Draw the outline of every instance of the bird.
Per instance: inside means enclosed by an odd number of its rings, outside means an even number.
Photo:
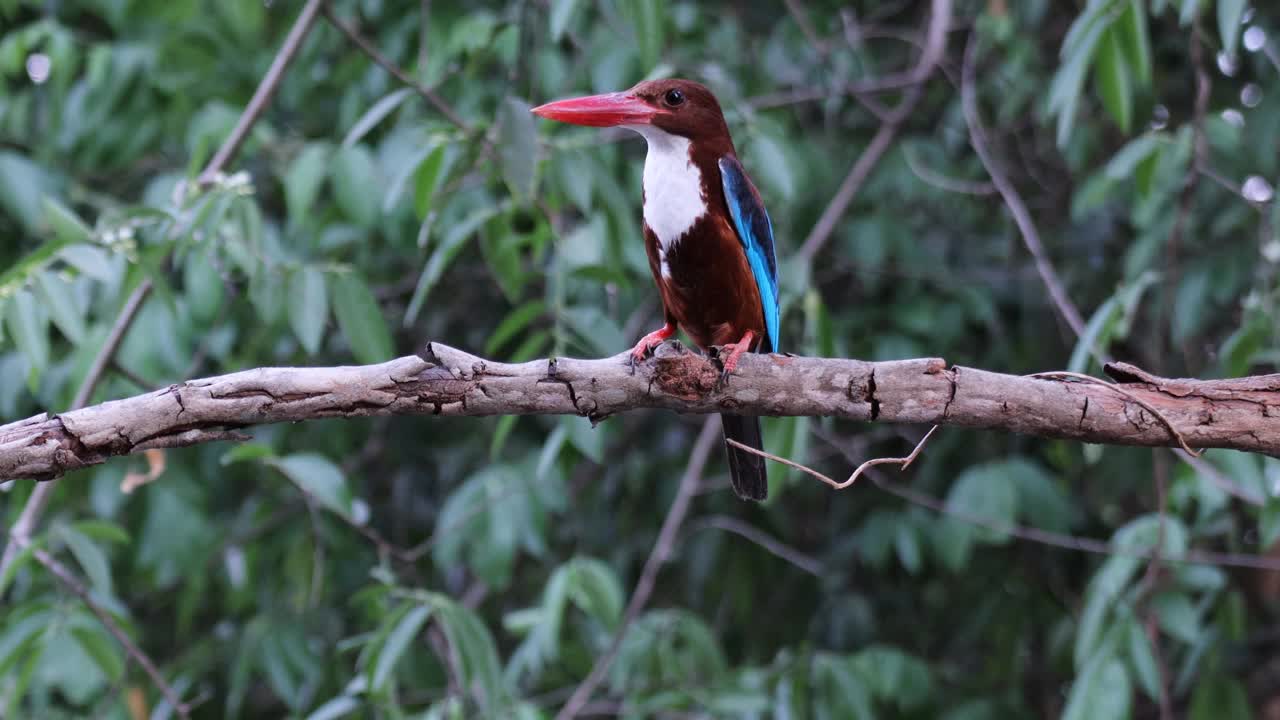
[[[539,117],[580,126],[625,128],[641,135],[648,144],[643,173],[643,206],[644,236],[649,265],[662,301],[665,325],[641,338],[631,351],[636,362],[680,329],[705,353],[717,347],[726,383],[744,352],[774,353],[779,351],[778,277],[772,224],[760,195],[739,160],[719,102],[708,88],[693,80],[671,78],[640,82],[629,90],[554,101],[531,109]],[[767,497],[768,486],[764,458],[726,443],[732,488],[741,499],[761,501]],[[724,437],[761,450],[763,439],[759,417],[721,413]]]

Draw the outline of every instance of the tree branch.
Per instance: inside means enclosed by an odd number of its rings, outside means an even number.
[[[730,381],[721,387],[719,364],[669,341],[650,359],[632,368],[626,353],[595,360],[557,358],[514,364],[492,362],[439,343],[430,343],[421,354],[374,365],[319,368],[263,368],[186,382],[153,392],[57,415],[42,414],[0,427],[0,481],[18,478],[48,479],[122,455],[157,447],[176,447],[244,437],[235,431],[254,425],[324,418],[388,415],[490,416],[495,415],[576,414],[597,421],[616,413],[645,408],[691,413],[733,412],[777,416],[830,416],[867,421],[954,425],[1097,443],[1161,447],[1180,445],[1179,434],[1191,448],[1218,447],[1280,455],[1280,374],[1221,380],[1165,379],[1123,363],[1111,363],[1105,369],[1120,385],[1081,383],[1067,379],[1014,376],[947,364],[940,358],[880,362],[773,355],[745,355]]]

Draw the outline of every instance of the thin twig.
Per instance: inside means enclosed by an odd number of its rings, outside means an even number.
[[[202,182],[217,175],[239,148],[278,88],[281,78],[313,25],[322,0],[310,0],[299,15],[252,98],[233,129],[201,174]],[[153,281],[146,277],[134,290],[122,308],[103,346],[94,360],[72,402],[72,411],[86,406],[146,299],[153,288]],[[15,540],[28,540],[47,506],[54,488],[52,483],[46,482],[36,486],[9,534]],[[15,556],[14,543],[10,542],[0,558],[0,578],[7,572]]]
[[[753,454],[787,465],[817,478],[837,490],[841,490],[851,485],[865,472],[870,468],[878,465],[891,464],[899,465],[901,470],[906,470],[921,452],[933,434],[940,426],[934,425],[922,438],[908,455],[903,457],[883,457],[870,459],[861,463],[844,482],[837,481],[818,471],[796,462],[741,443],[731,438],[725,438],[728,444]]]
[[[960,194],[979,196],[997,195],[998,191],[991,182],[973,181],[949,177],[936,172],[920,163],[919,159],[908,149],[904,148],[903,156],[910,170],[923,182],[945,191]]]
[[[102,347],[97,354],[73,398],[70,410],[80,409],[87,405],[129,330],[140,309],[154,286],[149,277],[138,284],[126,300]],[[9,533],[11,539],[0,558],[0,577],[5,577],[16,557],[18,546],[28,543],[50,501],[56,486],[54,482],[44,482],[36,485]]]
[[[1013,184],[997,164],[989,146],[978,106],[976,85],[974,81],[977,42],[976,33],[970,38],[965,54],[962,70],[961,94],[963,112],[968,125],[971,144],[990,177],[1009,209],[1054,305],[1067,324],[1078,338],[1084,336],[1085,323],[1079,311],[1068,295],[1044,247],[1029,211]],[[1108,359],[1098,348],[1090,346],[1090,350],[1102,365]]]
[[[239,149],[271,100],[287,68],[297,53],[310,30],[325,0],[308,0],[285,39],[280,51],[276,55],[246,108],[226,141],[221,145],[200,177],[201,185],[210,184],[218,172],[222,170]]]
[[[856,195],[897,135],[902,123],[914,108],[923,92],[923,86],[945,51],[949,25],[951,20],[952,0],[933,0],[926,42],[917,64],[908,76],[912,80],[903,98],[882,123],[870,142],[853,166],[797,253],[805,262],[810,262],[828,241],[838,222],[847,210]]]
[[[1150,560],[1139,586],[1139,596],[1146,599],[1145,608],[1147,631],[1156,663],[1158,680],[1158,701],[1161,720],[1173,720],[1173,713],[1168,681],[1168,669],[1160,652],[1156,610],[1149,600],[1159,587],[1161,575],[1163,551],[1167,535],[1167,490],[1168,456],[1156,451],[1152,452],[1157,497],[1158,517],[1157,537]]]
[[[726,515],[713,515],[698,519],[690,524],[685,537],[690,536],[704,529],[717,529],[735,534],[759,546],[768,552],[807,573],[816,577],[822,577],[823,568],[820,561],[790,547],[759,529],[737,518]]]
[[[468,133],[472,131],[472,127],[449,104],[433,90],[417,80],[405,70],[385,56],[375,45],[358,31],[355,26],[338,17],[331,6],[325,2],[323,9],[325,18],[343,33],[354,44],[375,63],[423,97],[453,124]]]
[[[1189,55],[1196,81],[1196,89],[1191,126],[1193,137],[1193,158],[1184,176],[1174,223],[1168,236],[1164,261],[1166,269],[1165,301],[1161,308],[1161,316],[1155,327],[1156,331],[1168,327],[1172,336],[1172,322],[1174,315],[1175,291],[1180,285],[1181,269],[1180,258],[1183,241],[1192,218],[1196,188],[1200,177],[1199,168],[1208,163],[1208,145],[1205,124],[1212,87],[1210,76],[1204,65],[1200,14],[1196,13],[1189,39]],[[1156,343],[1161,350],[1158,354],[1163,354],[1163,341]],[[1157,372],[1164,369],[1156,367]]]
[[[179,716],[189,719],[189,706],[183,704],[150,659],[94,601],[76,577],[43,550],[31,546],[31,536],[56,487],[52,481],[37,485],[9,533],[10,539],[0,560],[0,578],[6,575],[20,548],[31,547],[33,556],[84,602],[106,628],[139,663]],[[292,27],[281,48],[231,133],[215,153],[200,177],[201,185],[211,182],[241,146],[273,96],[286,69],[313,25],[323,0],[309,0]],[[131,293],[73,399],[72,410],[86,406],[153,287],[153,281],[147,277]]]
[[[1253,491],[1237,484],[1204,459],[1187,453],[1179,448],[1172,450],[1176,455],[1190,466],[1198,473],[1202,475],[1225,492],[1248,504],[1258,507],[1266,506],[1266,499]]]
[[[1132,401],[1153,414],[1165,427],[1185,452],[1193,457],[1199,457],[1204,451],[1191,448],[1183,435],[1165,415],[1148,402],[1142,399],[1135,394],[1116,384],[1104,380],[1080,373],[1064,371],[1050,371],[1029,374],[1028,377],[1049,379],[1070,379],[1106,387]]]
[[[805,9],[798,0],[784,0],[787,10],[796,22],[809,44],[821,55],[825,55],[828,51],[827,43],[819,37]]]
[[[108,631],[124,648],[127,654],[141,666],[177,714],[184,718],[189,718],[189,707],[181,701],[180,696],[165,679],[156,665],[145,652],[138,647],[129,636],[103,608],[93,599],[89,590],[81,580],[69,569],[44,550],[32,544],[29,539],[14,537],[14,544],[18,544],[21,549],[29,549],[33,557],[84,603]]]
[[[702,429],[696,440],[684,473],[655,543],[646,562],[611,643],[605,653],[597,659],[587,677],[577,688],[557,715],[555,720],[569,720],[581,712],[604,677],[618,653],[628,630],[648,601],[655,585],[658,572],[671,555],[680,528],[688,512],[692,498],[700,481],[705,467],[720,431],[719,416],[711,415],[704,421]]]
[[[95,357],[86,375],[72,401],[71,409],[78,409],[87,406],[96,388],[114,357],[142,306],[153,288],[153,283],[148,279],[143,279],[126,300],[100,351]]]
[[[1107,542],[1074,536],[1011,523],[950,508],[945,502],[916,491],[890,484],[878,469],[872,468],[866,474],[878,488],[909,502],[967,523],[1012,536],[1019,539],[1058,548],[1102,555],[1150,559],[1154,553],[1148,551],[1130,551],[1114,548]],[[1189,550],[1175,558],[1162,556],[1165,561],[1187,564],[1238,567],[1280,571],[1280,560],[1264,556]],[[857,461],[841,441],[824,433],[814,434],[853,461]]]
[[[430,20],[431,0],[421,0],[420,9],[418,63],[419,71],[425,71],[429,60],[428,47],[430,24]]]
[[[890,484],[874,470],[867,474],[878,488],[909,502],[961,521],[1020,539],[1058,548],[1101,555],[1150,559],[1155,552],[1149,550],[1130,550],[1114,547],[1109,542],[1074,536],[1006,522],[948,507],[945,502],[919,492]],[[1176,557],[1164,556],[1164,562],[1197,565],[1206,565],[1222,567],[1240,567],[1276,571],[1280,571],[1280,558],[1208,551],[1189,550]]]
[[[132,370],[126,367],[117,360],[119,359],[113,359],[110,368],[113,372],[136,386],[141,391],[156,390],[156,385]]]

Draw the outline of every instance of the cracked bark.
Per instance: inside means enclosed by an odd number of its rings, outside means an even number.
[[[1177,445],[1161,421],[1138,403],[1104,385],[1008,375],[948,365],[940,358],[881,362],[774,355],[745,355],[728,384],[720,385],[717,363],[668,341],[650,359],[632,366],[627,353],[596,360],[559,358],[511,364],[489,361],[439,343],[430,343],[420,356],[406,356],[379,365],[315,368],[262,368],[181,383],[153,392],[56,415],[44,414],[0,426],[0,480],[23,478],[48,479],[128,453],[248,437],[240,431],[254,425],[321,418],[384,415],[481,416],[515,414],[576,414],[598,422],[616,413],[645,408],[691,413],[735,412],[744,414],[830,416],[867,421],[954,425],[1097,443],[1154,446]],[[1125,389],[1164,414],[1193,447],[1220,447],[1280,455],[1280,374],[1223,380],[1166,379],[1120,362],[1106,369]]]

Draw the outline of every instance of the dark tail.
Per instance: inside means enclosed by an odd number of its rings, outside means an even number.
[[[726,444],[728,455],[731,483],[736,494],[743,499],[760,501],[766,499],[768,487],[764,458]],[[723,431],[726,439],[732,439],[745,445],[762,450],[762,432],[759,417],[721,414]]]

